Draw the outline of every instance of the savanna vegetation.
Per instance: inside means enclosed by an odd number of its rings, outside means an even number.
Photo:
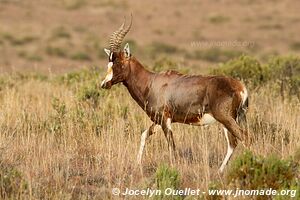
[[[235,1],[154,0],[148,1],[122,0],[45,0],[41,2],[33,0],[0,0],[0,186],[0,199],[125,199],[112,194],[112,188],[153,189],[163,190],[167,188],[178,189],[191,188],[206,191],[210,189],[260,189],[271,188],[279,190],[289,189],[298,191],[293,199],[299,199],[300,131],[300,76],[299,5],[293,0],[251,1],[247,0]],[[243,81],[249,90],[250,100],[247,129],[253,134],[254,142],[248,149],[239,144],[224,174],[219,174],[217,170],[225,155],[227,146],[221,125],[217,123],[209,127],[200,127],[178,124],[172,125],[179,156],[175,162],[170,163],[168,148],[162,131],[158,129],[148,142],[141,167],[135,163],[142,131],[149,127],[151,122],[130,96],[122,85],[116,85],[110,91],[99,89],[101,79],[105,76],[106,56],[102,49],[107,46],[109,36],[129,13],[133,13],[133,26],[125,41],[129,43],[132,54],[152,71],[158,72],[171,69],[190,74],[228,75]],[[150,199],[242,199],[238,197],[202,194],[198,196],[174,196],[158,195]],[[243,199],[290,199],[290,196],[267,196],[247,197]],[[149,199],[147,196],[127,196],[128,199]],[[223,43],[228,45],[215,45]]]
[[[271,187],[275,189],[299,189],[299,97],[299,57],[292,56],[271,58],[269,62],[263,64],[251,56],[241,56],[218,66],[211,73],[229,75],[241,79],[249,86],[250,98],[250,108],[248,118],[248,128],[253,134],[255,141],[248,150],[240,144],[224,175],[216,173],[226,151],[226,145],[221,126],[216,124],[207,128],[178,124],[174,124],[175,138],[180,157],[170,165],[167,145],[162,133],[159,129],[148,142],[142,168],[135,164],[141,131],[149,126],[150,121],[136,104],[122,85],[115,86],[109,91],[99,89],[100,77],[104,75],[103,70],[96,68],[89,68],[60,75],[41,75],[37,73],[14,73],[1,75],[1,114],[0,118],[1,140],[0,188],[2,198],[65,199],[115,199],[110,190],[115,187],[122,188],[182,188],[189,187],[204,190],[211,188],[241,188],[250,189]],[[181,66],[168,61],[158,60],[152,69],[166,70],[172,68],[181,71]],[[179,196],[175,198],[155,196],[159,199],[188,199],[192,197]],[[204,194],[198,199],[213,198]]]

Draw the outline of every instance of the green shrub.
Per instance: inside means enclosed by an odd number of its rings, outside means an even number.
[[[100,95],[99,86],[98,88],[97,83],[92,82],[92,83],[85,84],[79,88],[78,93],[77,91],[77,96],[80,101],[86,101],[92,103],[92,105],[96,106],[98,103]]]
[[[268,64],[269,69],[270,73],[270,78],[274,81],[278,81],[280,85],[280,88],[281,96],[284,97],[286,92],[290,95],[297,95],[300,100],[300,59],[299,57],[291,56],[280,56],[282,57],[277,57],[271,58]]]
[[[242,56],[240,57],[229,61],[225,63],[220,65],[217,69],[212,70],[211,74],[220,75],[225,75],[244,80],[249,87],[254,87],[261,86],[266,83],[271,83],[274,85],[274,89],[279,88],[280,90],[279,92],[283,98],[288,94],[290,98],[294,95],[300,99],[300,58],[295,56],[286,56],[272,57],[267,64],[261,65],[255,58],[248,56]]]
[[[289,189],[297,184],[297,175],[299,167],[297,163],[296,163],[291,160],[282,160],[275,156],[270,156],[265,158],[258,156],[253,155],[250,151],[247,151],[232,161],[226,178],[229,185],[237,188],[250,190],[253,189],[265,189],[271,188],[277,190],[285,189]],[[258,197],[263,199],[263,197]]]
[[[258,86],[267,81],[269,78],[268,68],[265,67],[260,64],[255,58],[248,56],[241,56],[241,57],[229,61],[225,63],[220,65],[217,69],[212,70],[212,74],[221,75],[225,75],[244,80],[247,84],[251,83],[255,86]]]
[[[165,189],[170,188],[174,189],[178,189],[180,184],[180,179],[179,172],[175,169],[170,168],[166,165],[161,165],[157,170],[155,176],[156,183],[157,189],[161,191],[162,195],[158,196],[155,196],[156,199],[161,199],[165,200],[170,199],[183,199],[183,197],[179,196],[171,196],[173,195],[165,196],[164,193]]]
[[[283,79],[290,78],[296,76],[300,76],[300,58],[293,56],[281,56],[277,57],[272,57],[268,63],[268,67],[270,68],[271,74],[271,78],[274,79]]]

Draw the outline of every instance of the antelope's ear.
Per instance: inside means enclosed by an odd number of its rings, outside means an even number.
[[[124,46],[124,51],[126,58],[129,58],[130,56],[130,50],[129,43],[126,43],[125,48]]]
[[[112,52],[108,49],[104,48],[105,53],[109,56],[110,56],[110,52]]]

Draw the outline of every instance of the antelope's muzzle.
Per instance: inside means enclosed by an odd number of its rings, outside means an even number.
[[[101,88],[108,89],[110,89],[112,85],[111,81],[113,77],[113,68],[112,70],[113,63],[111,62],[109,62],[107,68],[107,74],[104,80],[103,80],[101,84]]]
[[[106,89],[110,89],[112,85],[111,82],[112,81],[104,82],[104,80],[101,84],[101,88]]]

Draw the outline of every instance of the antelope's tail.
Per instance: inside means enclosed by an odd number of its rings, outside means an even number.
[[[247,126],[247,121],[246,114],[248,110],[249,104],[249,100],[248,93],[245,87],[240,93],[242,100],[239,107],[238,106],[237,114],[237,118],[236,120],[240,125]]]

